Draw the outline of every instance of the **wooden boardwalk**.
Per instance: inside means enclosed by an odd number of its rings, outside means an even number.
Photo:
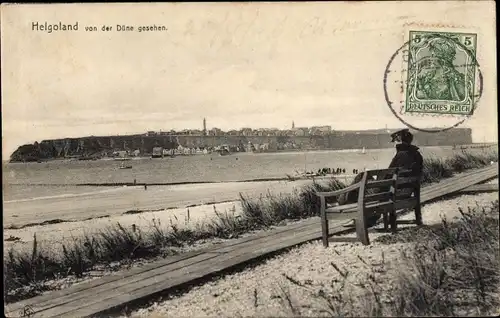
[[[5,306],[5,313],[7,317],[21,317],[23,310],[27,308],[32,313],[29,317],[77,317],[96,316],[112,309],[116,309],[138,300],[142,300],[173,288],[233,267],[259,257],[309,241],[321,239],[321,228],[319,218],[315,217],[301,223],[280,227],[270,231],[266,231],[250,237],[238,239],[203,250],[183,254],[162,260],[137,268],[91,281]],[[457,176],[423,188],[421,194],[421,202],[426,203],[453,193],[459,192],[467,188],[498,176],[498,166],[494,165]],[[348,231],[344,226],[347,220],[330,221],[330,234],[339,234]]]

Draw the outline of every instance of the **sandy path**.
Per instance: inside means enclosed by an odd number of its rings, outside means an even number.
[[[249,316],[292,316],[277,296],[280,295],[279,285],[287,286],[295,303],[302,305],[312,305],[311,308],[301,308],[302,314],[309,316],[320,315],[317,308],[325,308],[325,304],[316,298],[312,298],[308,292],[291,284],[284,278],[283,273],[301,282],[308,282],[309,289],[317,291],[322,288],[325,292],[333,292],[336,284],[331,284],[332,280],[340,278],[340,274],[330,263],[332,262],[342,270],[349,270],[348,282],[366,281],[366,276],[370,274],[379,279],[384,272],[377,272],[381,262],[385,261],[385,268],[397,268],[400,251],[406,247],[403,243],[385,245],[375,242],[376,238],[385,234],[374,233],[369,235],[372,242],[371,246],[349,243],[332,243],[328,249],[324,249],[319,241],[296,248],[290,252],[269,260],[264,264],[255,267],[194,288],[181,296],[152,303],[150,307],[135,311],[131,316],[168,317],[195,317],[218,316],[226,317]],[[498,193],[484,193],[475,195],[467,195],[426,205],[422,208],[424,224],[439,223],[443,214],[449,219],[459,216],[458,207],[474,206],[483,204],[488,205],[491,201],[498,200]],[[361,262],[358,256],[362,258],[368,265]],[[410,214],[403,218],[412,218]]]
[[[129,210],[154,210],[174,208],[178,208],[215,202],[233,201],[239,199],[239,193],[243,193],[248,196],[257,197],[270,191],[277,193],[282,192],[291,192],[295,188],[311,182],[310,180],[301,180],[292,182],[284,181],[254,182],[242,182],[164,186],[149,186],[146,192],[143,187],[126,187],[122,190],[88,194],[71,197],[65,197],[15,202],[4,202],[3,209],[4,228],[14,225],[19,226],[32,223],[40,223],[46,221],[58,219],[67,220],[82,220],[110,215],[120,215]]]

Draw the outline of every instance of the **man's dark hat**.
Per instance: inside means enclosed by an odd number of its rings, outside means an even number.
[[[397,139],[401,140],[406,138],[404,137],[410,136],[412,135],[409,130],[410,129],[404,129],[397,131],[392,134],[391,133],[391,138],[392,138],[391,142],[395,142]]]

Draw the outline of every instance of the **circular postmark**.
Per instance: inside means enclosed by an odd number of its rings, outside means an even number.
[[[404,124],[409,128],[426,132],[439,132],[449,130],[462,124],[474,114],[483,91],[483,78],[476,57],[476,34],[415,31],[410,31],[408,40],[390,58],[384,73],[384,92],[386,101],[392,113]]]

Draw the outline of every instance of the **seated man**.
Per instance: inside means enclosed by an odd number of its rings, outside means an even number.
[[[395,143],[396,150],[396,154],[390,163],[389,168],[400,168],[412,170],[412,176],[421,176],[423,168],[423,158],[419,151],[419,148],[411,144],[413,140],[413,136],[408,129],[404,129],[391,134],[392,141],[390,141]],[[340,196],[339,195],[338,202],[341,205],[356,203],[358,200],[358,190],[354,190]],[[367,224],[367,228],[375,225],[381,215],[377,213],[372,216],[368,217]],[[360,182],[364,173],[359,173],[354,179],[353,184]],[[377,176],[377,181],[386,178],[390,178],[393,176]],[[376,189],[368,189],[367,194],[374,194]]]

